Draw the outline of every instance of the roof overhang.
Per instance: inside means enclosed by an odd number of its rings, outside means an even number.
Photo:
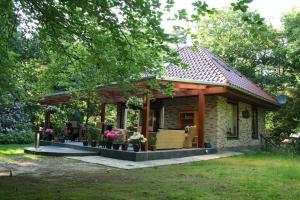
[[[174,83],[174,96],[169,96],[165,95],[158,92],[152,91],[154,98],[159,99],[177,97],[192,96],[196,96],[200,94],[211,95],[221,95],[230,99],[234,99],[238,101],[242,101],[249,104],[260,106],[269,110],[274,110],[280,106],[277,103],[271,102],[265,99],[257,97],[257,96],[246,92],[234,87],[224,84],[217,83],[213,84],[208,84],[204,82],[200,82],[187,80],[177,79],[166,79],[161,80],[161,83],[171,82]],[[97,86],[98,90],[99,96],[103,97],[102,100],[103,103],[112,103],[123,102],[127,100],[129,95],[125,96],[122,93],[121,89],[115,84],[112,84],[108,86]],[[72,94],[65,92],[59,92],[51,95],[45,96],[38,101],[43,105],[52,105],[65,103],[72,99]],[[142,82],[138,84],[138,87],[145,87],[149,84],[146,82]],[[133,92],[131,95],[142,96],[145,94],[135,94]]]

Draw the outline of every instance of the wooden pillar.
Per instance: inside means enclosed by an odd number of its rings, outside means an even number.
[[[51,116],[50,112],[46,111],[45,114],[44,131],[47,129],[49,129],[51,125]]]
[[[204,146],[205,128],[204,130],[205,113],[205,95],[200,92],[198,95],[198,127],[198,148],[203,148]]]
[[[105,117],[106,109],[105,108],[106,104],[104,103],[102,104],[101,105],[100,120],[102,128],[101,126],[101,132],[103,135],[104,131],[105,126],[104,128]]]
[[[145,144],[145,151],[148,151],[149,147],[149,123],[150,107],[150,99],[148,94],[146,97],[146,106],[143,110],[143,116],[142,120],[143,118],[142,129],[142,134],[143,134],[146,139],[147,137],[147,142]]]

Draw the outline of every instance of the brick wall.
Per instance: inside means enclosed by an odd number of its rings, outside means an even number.
[[[213,146],[218,148],[239,147],[255,146],[260,144],[260,139],[252,139],[252,109],[251,105],[239,101],[239,138],[234,140],[227,138],[226,132],[229,125],[228,121],[229,122],[227,114],[227,98],[220,96],[213,95],[215,96],[206,96],[205,124],[205,141],[210,142]],[[165,129],[179,129],[179,112],[186,111],[198,111],[198,97],[180,97],[182,98],[164,99],[163,102],[165,109]],[[258,112],[258,124],[259,134],[264,133],[265,131],[265,121],[264,123],[265,111],[259,107]],[[250,113],[250,117],[246,119],[242,117],[242,111],[247,109]]]
[[[228,117],[226,115],[228,107],[227,106],[227,99],[223,97],[218,97],[218,123],[217,134],[218,136],[216,148],[240,147],[255,146],[260,145],[260,138],[256,139],[252,139],[252,106],[248,104],[241,102],[238,103],[239,109],[239,135],[238,139],[227,139],[227,137],[226,132],[229,125],[228,121]],[[258,130],[259,134],[264,133],[265,131],[265,121],[264,123],[265,114],[264,110],[260,107],[258,110]],[[248,118],[243,118],[242,115],[242,111],[243,111],[247,109],[250,113],[250,117]]]

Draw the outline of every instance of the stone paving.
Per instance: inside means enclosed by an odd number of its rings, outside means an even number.
[[[95,152],[88,151],[75,149],[66,147],[50,146],[41,146],[38,148],[32,147],[28,147],[24,149],[25,154],[26,153],[29,153],[41,155],[45,155],[60,156],[88,156],[97,155],[97,153]]]
[[[193,156],[181,158],[165,159],[159,160],[155,160],[138,162],[122,160],[115,159],[98,156],[73,157],[69,157],[67,158],[78,160],[85,162],[97,164],[123,169],[134,169],[152,167],[168,165],[177,164],[187,163],[191,162],[207,160],[222,158],[226,157],[235,156],[243,154],[244,153],[238,152],[225,151],[214,154],[195,156]]]

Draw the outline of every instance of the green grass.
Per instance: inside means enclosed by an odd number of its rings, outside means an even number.
[[[33,144],[22,144],[24,145],[16,144],[2,144],[4,145],[0,145],[0,163],[1,161],[5,162],[20,161],[28,159],[38,159],[38,156],[31,155],[27,154],[24,154],[24,148],[27,147],[33,146]]]
[[[260,152],[258,153],[207,161],[195,162],[187,164],[157,167],[133,170],[122,170],[100,166],[70,161],[63,158],[39,157],[38,164],[50,164],[48,171],[61,171],[59,167],[55,165],[55,162],[66,163],[71,166],[64,172],[57,175],[50,175],[46,172],[40,176],[33,173],[28,173],[10,177],[4,176],[0,177],[0,199],[33,199],[37,200],[58,199],[70,200],[81,199],[148,199],[169,200],[218,199],[222,200],[233,199],[237,200],[258,199],[300,199],[300,159],[279,155]],[[19,152],[19,146],[10,146],[0,147],[0,157],[9,157],[8,152],[13,152],[12,157]],[[77,169],[77,165],[83,165],[84,169]],[[23,162],[30,158],[25,157]]]

